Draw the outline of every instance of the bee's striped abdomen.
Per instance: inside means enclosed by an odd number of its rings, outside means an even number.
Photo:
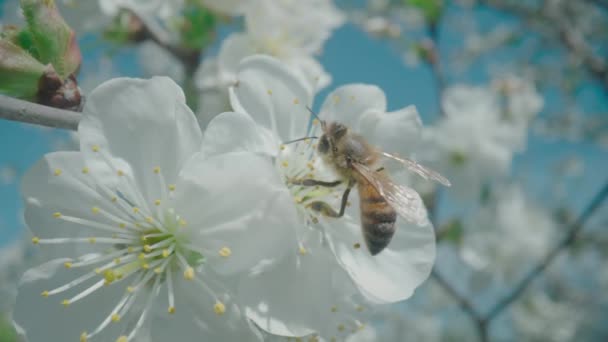
[[[369,251],[373,255],[380,253],[390,242],[395,232],[395,223],[397,216],[396,212],[380,194],[376,190],[372,185],[367,182],[357,182],[360,196],[360,201],[361,223],[363,236]]]

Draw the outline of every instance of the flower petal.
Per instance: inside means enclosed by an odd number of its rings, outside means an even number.
[[[310,115],[306,107],[312,105],[312,91],[305,82],[299,79],[294,73],[278,60],[267,56],[257,55],[247,58],[239,65],[237,85],[230,89],[232,106],[235,111],[249,114],[255,122],[273,133],[277,140],[277,143],[302,137],[305,135]]]
[[[387,103],[384,92],[376,86],[363,84],[352,84],[340,87],[328,95],[321,108],[320,115],[321,119],[329,121],[337,121],[348,126],[361,134],[366,134],[367,127],[363,126],[361,120],[365,114],[373,113],[382,114],[386,112]]]
[[[160,168],[166,183],[174,183],[183,164],[196,152],[200,149],[201,133],[193,113],[186,105],[183,92],[171,79],[163,77],[156,77],[148,80],[120,78],[108,81],[94,90],[88,98],[79,127],[81,149],[88,163],[99,165],[106,164],[103,152],[124,161],[131,166],[136,181],[145,198],[150,199],[160,198],[160,190],[158,176],[153,170]]]
[[[400,155],[405,156],[411,155],[415,150],[420,139],[422,123],[415,106],[409,106],[397,111],[386,113],[380,113],[375,111],[369,112],[361,118],[360,126],[365,128],[360,133],[367,137],[369,142],[378,147],[383,151]]]
[[[229,75],[233,82],[236,75],[237,72],[239,63],[248,56],[255,54],[255,48],[248,35],[243,33],[232,33],[223,41],[217,58],[219,71],[223,74]]]
[[[375,256],[371,255],[365,247],[359,221],[346,216],[339,222],[333,222],[330,242],[333,250],[340,263],[344,267],[365,297],[372,301],[380,303],[390,303],[404,300],[411,296],[415,288],[419,286],[430,274],[435,258],[435,238],[433,228],[430,224],[422,227],[405,222],[402,218],[397,218],[395,235],[387,248]]]
[[[290,194],[281,181],[270,159],[250,153],[239,152],[219,155],[209,158],[199,154],[192,158],[181,173],[176,187],[174,206],[179,213],[187,222],[194,244],[202,248],[209,265],[221,273],[232,273],[246,270],[261,262],[271,262],[281,258],[290,245],[294,245],[292,226],[298,223],[296,209]],[[229,249],[229,255],[220,251]]]
[[[270,155],[276,154],[277,148],[272,137],[263,135],[269,131],[260,129],[250,116],[246,114],[233,112],[227,112],[221,114],[210,122],[203,136],[202,151],[207,157],[230,152],[251,152],[262,153]]]

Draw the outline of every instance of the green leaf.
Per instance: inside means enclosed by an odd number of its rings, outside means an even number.
[[[404,0],[405,4],[410,6],[415,7],[421,10],[427,21],[431,24],[436,24],[441,16],[443,9],[443,0]]]
[[[18,342],[19,338],[15,329],[12,324],[6,316],[2,315],[0,317],[0,342]]]
[[[0,41],[0,93],[11,96],[24,99],[31,100],[35,99],[38,92],[39,81],[44,74],[48,67],[42,64],[20,47],[8,40],[4,39]]]
[[[74,32],[65,22],[61,16],[53,0],[20,0],[22,10],[26,20],[33,45],[37,53],[38,60],[43,64],[52,64],[59,75],[63,78],[76,73],[80,66],[81,60],[81,56]]]
[[[458,245],[462,242],[463,236],[463,232],[464,228],[462,223],[459,219],[455,219],[442,226],[438,231],[443,232],[442,236],[442,241],[446,241],[451,242]]]
[[[211,44],[215,38],[216,27],[218,23],[218,18],[213,12],[201,5],[199,1],[189,1],[182,12],[182,16],[178,22],[178,26],[182,45],[188,49],[201,50]]]

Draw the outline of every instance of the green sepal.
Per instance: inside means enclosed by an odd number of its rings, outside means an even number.
[[[218,24],[218,17],[210,10],[203,6],[197,1],[188,1],[183,10],[181,17],[177,23],[179,31],[182,46],[186,48],[198,51],[203,50],[214,41],[216,34],[216,27]]]
[[[48,67],[42,64],[27,52],[23,49],[7,39],[2,39],[0,42],[0,93],[10,96],[30,100],[34,100],[38,92],[39,82]]]

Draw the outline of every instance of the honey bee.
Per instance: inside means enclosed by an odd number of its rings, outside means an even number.
[[[329,204],[319,201],[311,202],[310,207],[323,215],[336,218],[343,216],[346,208],[350,191],[356,184],[360,199],[360,215],[362,232],[366,246],[372,255],[376,255],[386,248],[390,242],[395,232],[395,223],[398,215],[410,222],[417,223],[426,222],[426,211],[420,197],[416,191],[404,185],[395,184],[390,178],[382,164],[383,158],[390,158],[402,164],[411,171],[427,179],[436,181],[446,186],[451,186],[450,182],[438,173],[425,167],[410,159],[395,156],[379,150],[371,145],[360,135],[351,131],[346,125],[336,122],[326,122],[319,119],[323,134],[319,137],[317,151],[327,165],[331,166],[341,179],[333,182],[327,182],[311,179],[302,180],[298,183],[307,186],[318,186],[333,187],[344,183],[348,184],[342,196],[340,211],[336,212]]]

